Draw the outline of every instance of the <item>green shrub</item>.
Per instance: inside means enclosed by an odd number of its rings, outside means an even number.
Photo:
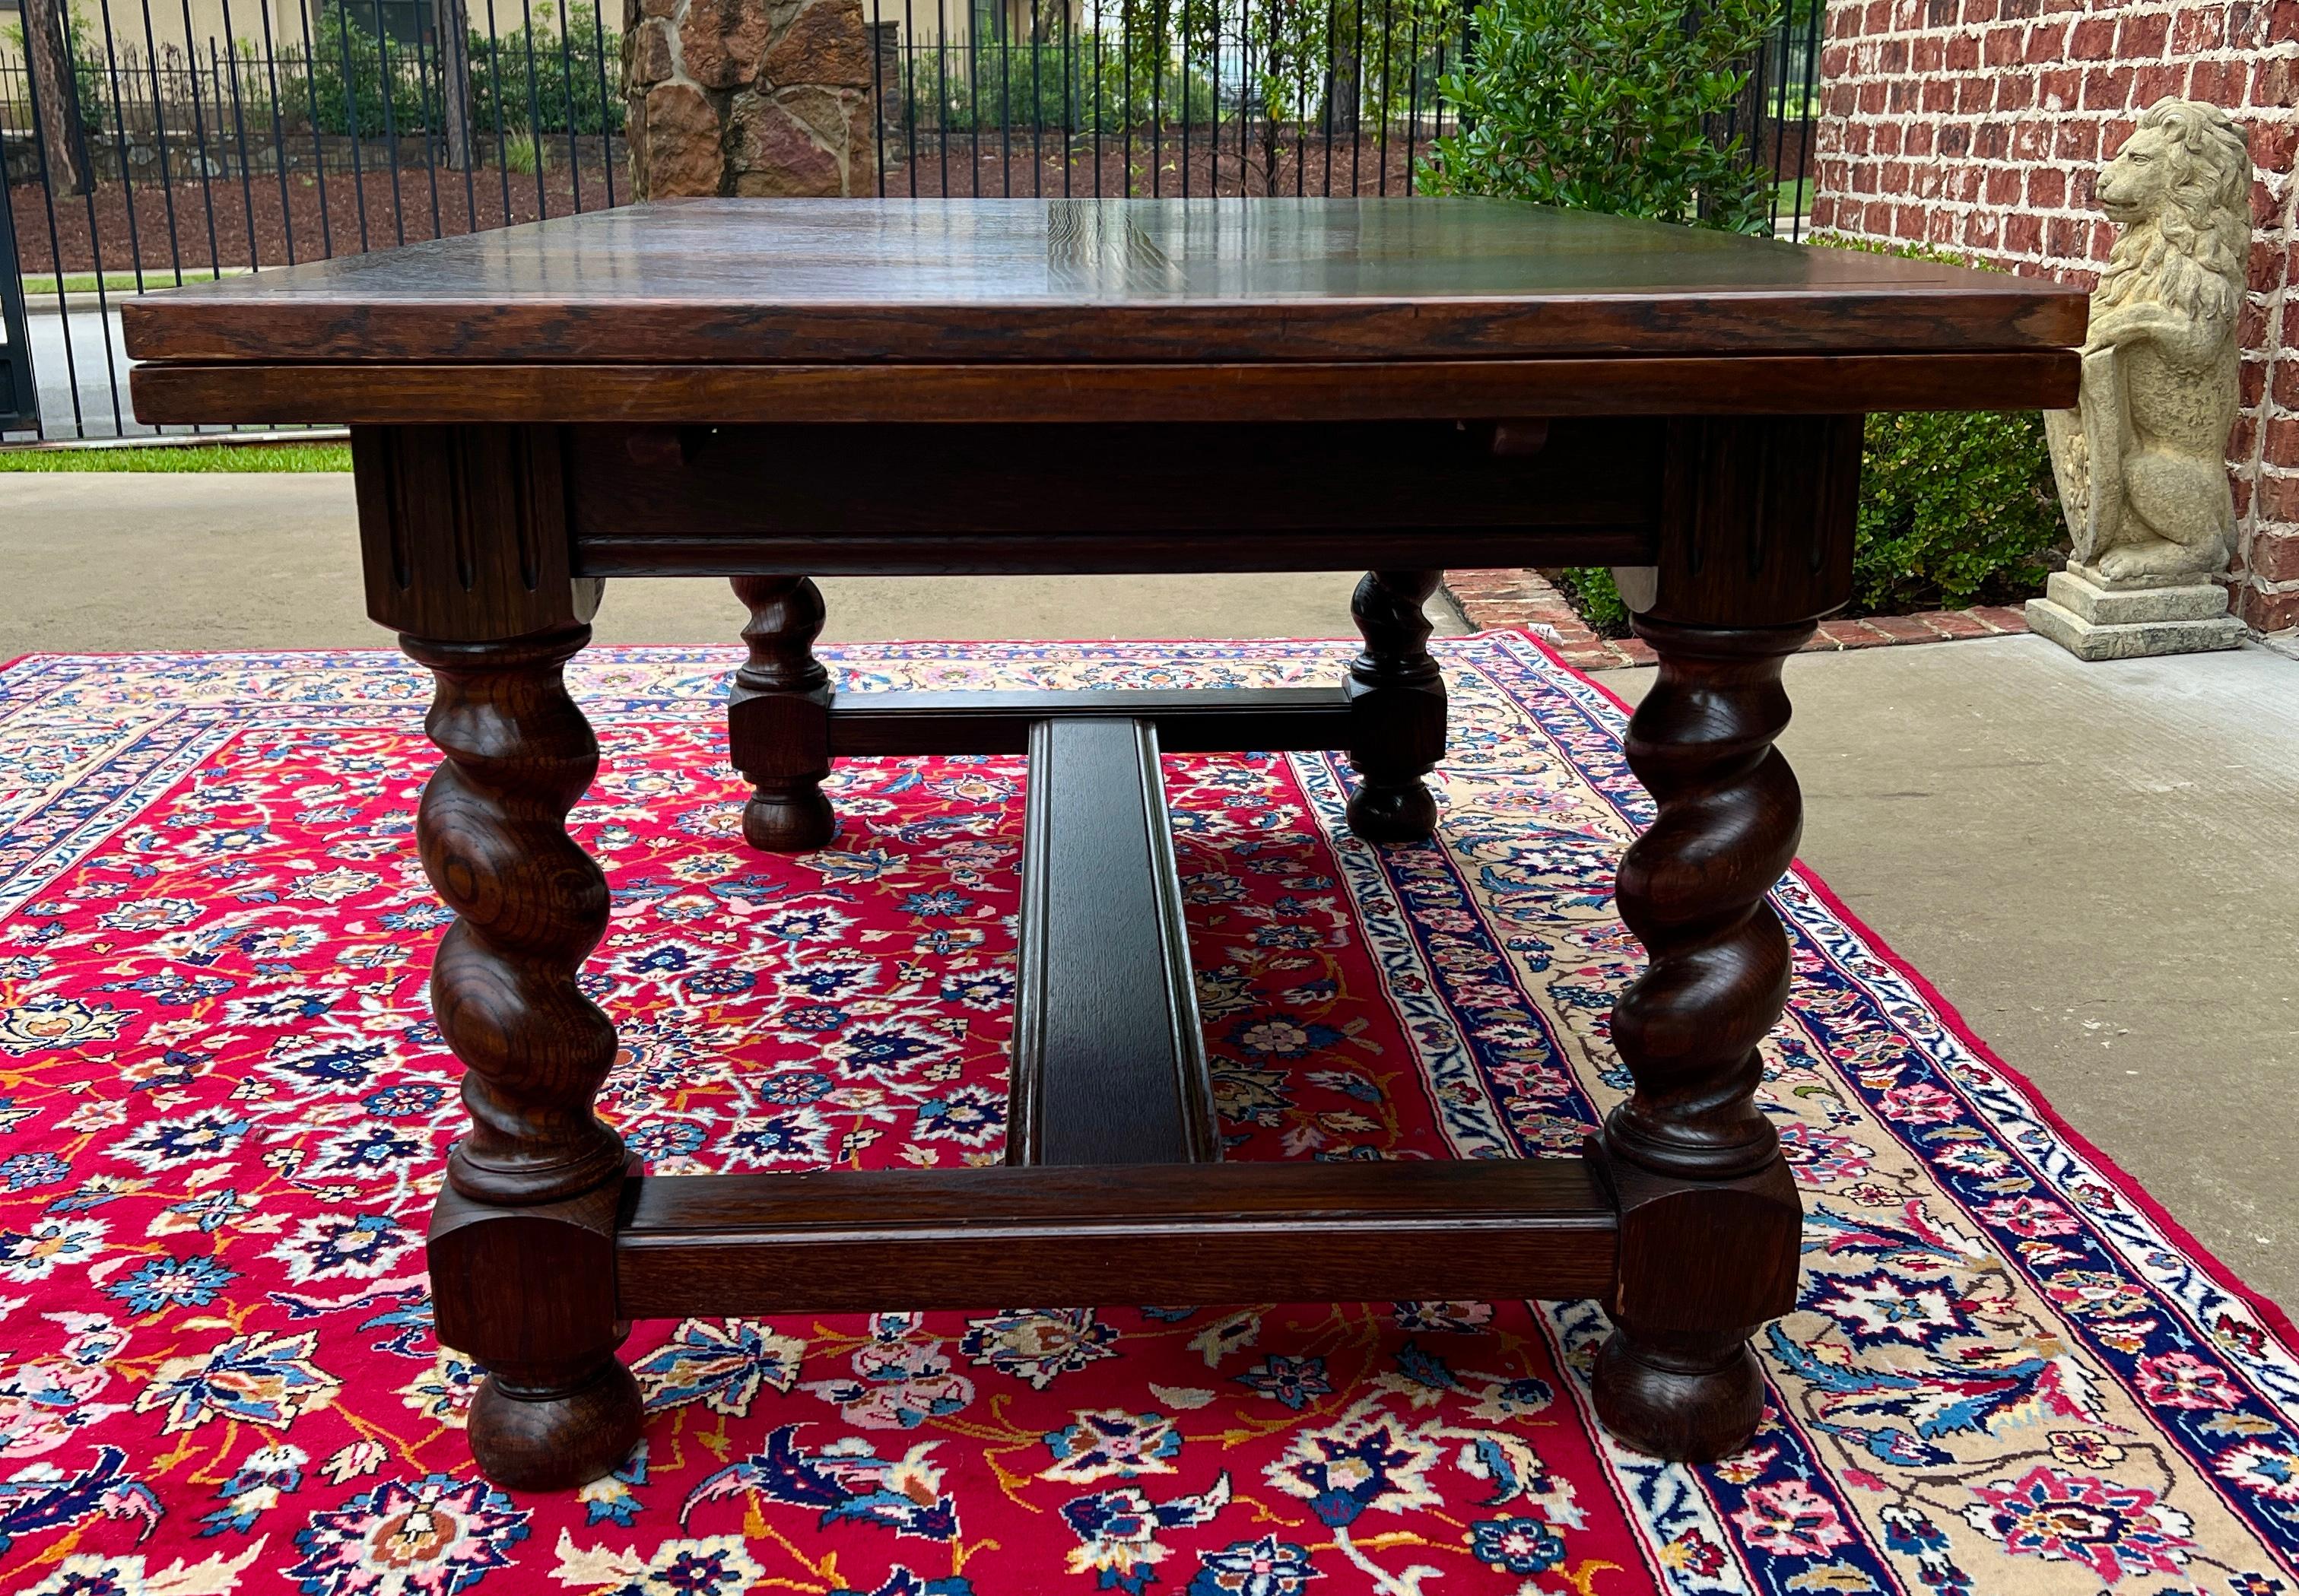
[[[1630,631],[1629,610],[1621,598],[1608,567],[1570,567],[1556,572],[1556,585],[1580,615],[1601,635],[1608,637],[1626,636]]]
[[[1565,207],[1756,233],[1769,227],[1774,178],[1745,148],[1739,134],[1719,139],[1716,130],[1736,108],[1747,84],[1749,66],[1780,18],[1778,0],[1484,0],[1476,7],[1473,39],[1462,69],[1440,79],[1440,92],[1459,119],[1459,130],[1434,140],[1422,176],[1430,192],[1498,195]]]
[[[335,0],[325,0],[311,28],[307,103],[320,132],[378,137],[389,131],[399,134],[420,133],[427,124],[427,95],[415,50],[395,42],[385,45],[369,21]]]
[[[1097,131],[1111,136],[1131,127],[1145,132],[1153,120],[1170,125],[1187,120],[1201,124],[1212,119],[1214,82],[1194,60],[1185,85],[1177,59],[1168,59],[1152,79],[1153,54],[1137,48],[1131,62],[1119,36],[1083,32],[1067,39],[984,43],[970,54],[960,46],[918,59],[910,69],[906,95],[922,106],[940,102],[942,128],[949,133],[998,132],[1012,135]]]
[[[1419,177],[1429,193],[1488,195],[1746,233],[1768,228],[1775,182],[1735,135],[1720,140],[1714,132],[1739,103],[1756,54],[1780,19],[1779,0],[1481,0],[1474,13],[1473,38],[1460,69],[1440,79],[1439,93],[1457,118],[1457,130],[1433,140]],[[1627,632],[1627,612],[1606,568],[1575,567],[1560,573],[1559,587],[1591,624],[1609,636]]]
[[[2039,592],[2049,570],[2042,556],[2064,536],[2039,414],[2032,412],[1873,414],[1868,418],[1855,545],[1852,613],[1890,613],[2013,600]]]
[[[507,134],[502,151],[501,162],[505,170],[530,177],[550,166],[550,148],[546,142],[526,131]]]
[[[494,41],[477,27],[470,31],[467,46],[471,90],[471,125],[481,142],[491,142],[493,129],[534,128],[547,136],[619,134],[624,128],[625,105],[621,92],[621,35],[602,29],[593,7],[577,5],[561,8],[564,33],[554,31],[547,14],[505,30]]]
[[[470,132],[483,159],[490,151],[498,128],[509,137],[523,129],[550,135],[619,133],[623,125],[619,34],[602,32],[591,11],[578,7],[568,13],[563,38],[544,15],[494,37],[474,27],[467,40]],[[290,110],[308,107],[320,132],[378,137],[392,130],[404,136],[444,130],[441,68],[433,50],[378,38],[369,5],[324,0],[312,29],[308,64],[309,87],[282,79],[282,103]]]
[[[2017,600],[2039,591],[2049,571],[2043,556],[2065,536],[2039,413],[2017,411],[1884,413],[1867,418],[1855,543],[1852,613],[1892,613]],[[1823,235],[1812,243],[1960,265],[1963,258],[1913,245],[1891,246]]]

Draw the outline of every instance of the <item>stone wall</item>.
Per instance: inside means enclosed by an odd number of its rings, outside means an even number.
[[[876,193],[870,110],[871,54],[861,0],[626,0],[625,83],[633,190],[642,199],[703,195],[829,196]]]
[[[2254,238],[2244,325],[2243,412],[2228,450],[2239,517],[2235,608],[2254,629],[2275,632],[2299,623],[2299,294],[2290,293],[2295,233],[2293,159],[2299,125],[2299,0],[1830,0],[1813,227],[1869,238],[1926,243],[2017,270],[2091,285],[2113,236],[2090,196],[2095,173],[2130,132],[2138,112],[2167,95],[2226,106],[2245,129],[2262,179],[2253,192]]]

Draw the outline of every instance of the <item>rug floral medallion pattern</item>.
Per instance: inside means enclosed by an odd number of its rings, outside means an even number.
[[[558,1498],[495,1492],[471,1470],[461,1427],[476,1371],[431,1334],[420,1233],[461,1111],[423,980],[444,915],[413,860],[410,817],[433,757],[419,729],[428,683],[394,655],[33,657],[0,672],[0,1591],[52,1596],[725,1595],[768,1591],[916,1596],[1398,1593],[2270,1596],[2299,1586],[2299,1368],[2277,1324],[2056,1125],[1810,883],[1782,884],[1798,977],[1764,1087],[1809,1209],[1800,1307],[1762,1338],[1772,1406],[1752,1445],[1712,1468],[1667,1468],[1612,1448],[1590,1420],[1585,1375],[1606,1320],[1586,1302],[1167,1304],[640,1323],[626,1346],[650,1407],[644,1444],[616,1476]],[[1332,1160],[1567,1155],[1625,1084],[1605,1036],[1607,1005],[1640,958],[1613,913],[1610,874],[1647,802],[1619,755],[1619,710],[1520,636],[1443,643],[1455,715],[1440,845],[1377,853],[1345,837],[1345,766],[1327,756],[1170,758],[1166,770],[1228,1157]],[[623,1038],[603,1108],[654,1170],[956,1166],[1000,1156],[1024,771],[1010,758],[851,762],[834,777],[842,834],[823,853],[769,859],[742,846],[718,720],[728,650],[593,650],[570,674],[605,753],[575,830],[609,870],[616,908],[586,979]],[[847,687],[1255,685],[1332,681],[1340,644],[854,648],[834,657]]]

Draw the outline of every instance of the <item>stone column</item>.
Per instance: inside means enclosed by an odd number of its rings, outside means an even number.
[[[863,195],[877,190],[871,113],[871,52],[861,0],[626,0],[625,81],[632,185],[640,200],[701,195],[786,196]]]

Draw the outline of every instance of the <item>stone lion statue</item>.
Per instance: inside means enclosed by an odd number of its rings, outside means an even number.
[[[2237,331],[2251,229],[2249,198],[2253,172],[2245,136],[2220,108],[2166,97],[2143,113],[2133,134],[2099,176],[2096,191],[2101,207],[2121,229],[2091,301],[2079,410],[2046,413],[2053,463],[2071,531],[2074,562],[2116,585],[2198,579],[2222,570],[2232,554],[2235,516],[2224,456],[2237,409],[2239,360]]]

